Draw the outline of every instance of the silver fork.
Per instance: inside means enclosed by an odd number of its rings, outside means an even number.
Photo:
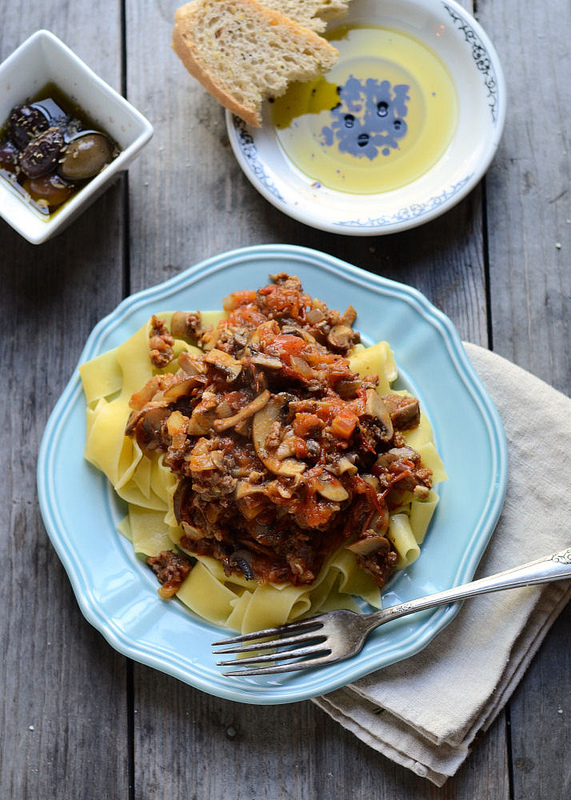
[[[299,621],[215,642],[214,647],[225,645],[224,649],[212,651],[217,655],[250,653],[255,652],[254,656],[218,662],[217,666],[230,666],[238,668],[221,674],[229,676],[261,675],[308,669],[332,664],[349,658],[360,652],[370,632],[381,625],[413,613],[478,595],[513,588],[571,578],[571,547],[518,567],[456,587],[365,615],[345,610],[337,610]],[[276,651],[260,655],[265,650]]]

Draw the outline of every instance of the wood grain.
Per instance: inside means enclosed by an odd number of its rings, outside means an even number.
[[[571,103],[571,54],[569,50],[571,11],[566,0],[557,0],[545,6],[525,0],[516,7],[488,1],[479,4],[479,15],[484,25],[493,32],[497,49],[504,61],[510,105],[502,144],[486,182],[491,300],[495,349],[566,393],[571,395],[571,176],[569,107]]]
[[[119,302],[123,282],[124,196],[122,181],[117,182],[70,230],[40,248],[27,244],[2,221],[0,225],[0,260],[2,272],[1,312],[4,332],[0,340],[1,362],[3,366],[3,422],[0,432],[1,451],[9,458],[0,490],[0,556],[4,571],[0,583],[0,638],[4,650],[0,670],[0,798],[99,798],[110,800],[128,796],[128,721],[126,713],[126,664],[82,618],[64,571],[46,535],[37,506],[35,482],[35,467],[40,439],[49,413],[72,373],[85,339],[97,320]],[[86,18],[86,4],[23,2],[0,4],[0,61],[37,28],[47,27],[69,44],[112,84],[120,87],[120,19]]]
[[[486,181],[489,275],[493,348],[571,396],[571,206],[569,190],[571,176],[569,106],[571,102],[571,56],[568,45],[571,32],[571,11],[566,0],[556,0],[545,7],[525,0],[517,5],[485,1],[478,4],[480,22],[491,32],[505,69],[510,105],[502,144]],[[509,708],[514,797],[567,797],[571,789],[571,767],[568,756],[571,739],[568,686],[570,671],[568,647],[571,611],[569,606],[553,627],[546,642],[519,687]]]
[[[223,111],[187,73],[165,44],[169,41],[173,22],[166,3],[132,2],[127,5],[128,84],[129,98],[151,117],[156,130],[153,151],[130,171],[131,217],[139,236],[131,240],[132,290],[157,283],[204,258],[236,247],[261,243],[283,242],[317,248],[370,271],[415,285],[452,318],[464,337],[486,345],[487,331],[482,195],[479,190],[442,218],[413,231],[389,237],[337,237],[305,227],[281,213],[259,196],[236,165],[226,135]],[[435,796],[436,791],[358,742],[309,703],[273,708],[241,706],[206,696],[140,666],[135,666],[135,797],[168,798],[189,790],[191,797],[284,798],[335,796],[339,798]],[[507,763],[504,726],[501,720],[480,746],[471,767],[453,782],[455,798],[473,797],[474,774],[490,774],[490,799],[507,797]],[[152,72],[143,70],[148,51],[156,53]]]

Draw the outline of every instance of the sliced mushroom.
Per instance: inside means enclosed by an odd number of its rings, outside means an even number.
[[[281,334],[288,334],[292,335],[297,336],[305,340],[306,342],[314,344],[316,341],[315,337],[305,329],[293,324],[289,323],[284,325],[281,329]]]
[[[380,488],[380,484],[378,478],[374,475],[366,473],[361,475],[360,477],[362,481],[369,485],[376,492],[378,492]]]
[[[394,431],[390,415],[383,401],[375,389],[366,389],[365,414],[376,420],[380,425],[382,431],[381,436],[381,441],[391,441]]]
[[[261,353],[258,353],[250,358],[251,363],[264,368],[273,369],[280,369],[284,366],[279,358],[278,358]]]
[[[377,513],[373,514],[367,527],[372,530],[373,533],[380,536],[384,536],[388,529],[390,521],[390,514],[387,506],[384,506],[382,513]]]
[[[187,477],[180,480],[173,496],[173,511],[176,519],[179,523],[185,519],[191,518],[191,512],[193,504],[193,498],[194,494],[193,489],[192,479]]]
[[[168,410],[168,403],[161,399],[157,400],[153,400],[145,404],[140,408],[135,408],[129,417],[125,429],[125,435],[128,436],[132,434],[137,424],[145,414],[154,409],[164,409]]]
[[[201,317],[200,312],[194,312],[190,313],[177,311],[172,314],[170,326],[171,335],[175,338],[190,342],[195,342],[201,331]]]
[[[321,475],[314,479],[314,484],[318,493],[323,497],[334,502],[343,502],[349,498],[349,494],[339,479],[332,475],[325,470]]]
[[[351,476],[356,474],[358,470],[357,466],[346,456],[341,456],[336,462],[327,465],[327,469],[334,474],[338,476],[346,473]]]
[[[147,452],[158,449],[166,444],[163,437],[164,426],[171,412],[167,407],[152,407],[139,413],[136,423],[129,431],[129,433],[134,432],[136,440],[140,448],[145,452]]]
[[[193,411],[187,427],[187,433],[191,436],[200,436],[206,434],[210,430],[215,419],[215,413],[214,409],[207,409],[200,405],[199,404]]]
[[[256,493],[267,494],[266,487],[262,484],[254,484],[247,480],[238,480],[235,490],[235,499],[238,500]]]
[[[389,466],[396,461],[398,457],[392,453],[386,452],[379,455],[375,463],[375,468],[382,470],[387,470],[391,467]]]
[[[156,394],[161,391],[162,383],[161,376],[156,375],[151,377],[143,387],[132,395],[129,401],[129,407],[136,411],[142,410],[144,406],[151,401]]]
[[[181,525],[185,536],[193,541],[199,541],[205,537],[205,534],[200,530],[194,526],[182,520]]]
[[[296,448],[297,438],[292,435],[286,435],[279,444],[275,452],[275,456],[281,461],[295,454]]]
[[[340,324],[332,327],[327,336],[327,341],[331,347],[337,350],[345,351],[349,349],[359,340],[359,335],[348,325]]]
[[[275,428],[276,422],[281,428],[281,413],[285,403],[284,399],[276,395],[267,398],[269,399],[263,408],[255,414],[253,422],[253,441],[256,453],[262,462],[267,458],[269,454],[266,443],[270,434]]]
[[[256,580],[256,575],[252,563],[252,553],[244,549],[234,552],[228,559],[229,564],[241,571],[244,576],[247,580]]]
[[[203,375],[207,373],[207,368],[201,356],[196,355],[196,354],[184,351],[178,356],[178,364],[183,371],[189,375]]]
[[[395,429],[400,430],[406,430],[412,428],[417,427],[420,422],[420,408],[418,399],[412,396],[391,394],[383,396],[383,401],[388,411]]]
[[[258,457],[271,473],[287,476],[295,476],[304,471],[306,467],[305,463],[293,458],[278,459],[275,452],[270,452],[267,443],[270,439],[270,435],[275,429],[276,424],[281,427],[281,413],[286,400],[274,394],[261,410],[257,412],[253,418],[253,428],[252,432],[254,446]]]
[[[190,394],[192,390],[203,383],[202,379],[195,376],[191,376],[171,386],[164,391],[163,398],[170,403],[175,401]]]
[[[287,477],[294,477],[305,471],[306,467],[305,463],[294,458],[287,458],[282,461],[268,456],[264,463],[268,470],[276,474]]]
[[[237,425],[255,414],[260,412],[268,402],[270,398],[270,394],[269,390],[265,390],[252,401],[233,416],[215,420],[212,424],[213,429],[219,433]]]
[[[290,361],[291,367],[304,379],[309,380],[315,377],[315,373],[304,358],[297,356],[291,356]]]
[[[377,535],[374,531],[370,530],[365,532],[365,536],[345,546],[357,555],[364,556],[381,551],[385,553],[388,553],[390,549],[390,542],[383,536]]]
[[[357,392],[361,385],[361,380],[357,378],[355,379],[341,379],[335,383],[335,390],[342,398],[346,400],[355,398],[357,396]]]
[[[307,312],[306,317],[306,321],[313,325],[317,325],[325,319],[325,316],[322,311],[318,308],[312,308]]]
[[[242,370],[242,364],[229,354],[216,348],[212,348],[204,357],[204,360],[208,363],[220,369],[226,373],[228,382],[234,381],[240,374]]]

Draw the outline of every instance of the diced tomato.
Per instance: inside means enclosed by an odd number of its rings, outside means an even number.
[[[227,311],[232,311],[242,306],[255,303],[256,299],[256,291],[252,290],[244,290],[242,291],[237,291],[230,294],[230,295],[223,299],[223,308]]]
[[[320,502],[313,493],[300,508],[298,513],[303,517],[304,523],[304,527],[320,528],[328,523],[332,514],[334,509],[326,502]]]
[[[303,294],[293,289],[288,289],[282,286],[266,286],[259,290],[259,294],[264,297],[264,302],[268,309],[279,313],[285,311],[294,319],[304,317],[305,307],[310,300],[309,296]]]
[[[221,327],[236,327],[242,325],[249,327],[256,327],[266,321],[266,317],[254,307],[249,305],[244,305],[231,312],[229,316],[218,325]]]
[[[358,418],[354,413],[349,410],[343,410],[335,416],[331,423],[331,432],[338,436],[345,439],[349,439],[354,432],[358,422]]]
[[[305,343],[304,340],[297,336],[289,334],[279,334],[272,338],[271,342],[268,346],[268,352],[279,357],[286,356],[299,355],[305,347]]]
[[[296,414],[293,423],[293,431],[298,436],[304,438],[322,430],[325,424],[316,414],[302,412]]]

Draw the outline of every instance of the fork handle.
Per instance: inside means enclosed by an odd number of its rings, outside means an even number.
[[[465,584],[381,610],[373,613],[369,617],[371,631],[381,624],[415,612],[482,594],[513,588],[556,581],[571,577],[571,547],[517,567]]]

